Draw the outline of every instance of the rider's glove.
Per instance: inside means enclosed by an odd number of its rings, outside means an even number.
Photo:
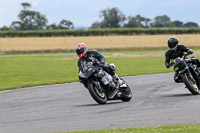
[[[190,48],[187,52],[188,56],[190,54],[193,54],[193,52]]]
[[[170,64],[166,64],[166,68],[169,68],[170,66]]]

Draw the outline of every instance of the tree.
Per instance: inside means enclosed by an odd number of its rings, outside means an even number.
[[[48,20],[47,19],[44,15],[40,14],[40,12],[28,10],[31,6],[29,3],[22,3],[21,5],[23,6],[23,10],[21,10],[18,16],[19,20],[20,21],[16,21],[12,22],[11,26],[10,27],[15,30],[42,30],[46,28]]]
[[[177,21],[173,21],[172,24],[176,27],[182,27],[183,26],[183,22],[176,20]]]
[[[24,10],[28,10],[26,9],[31,7],[31,4],[27,3],[21,3],[22,7],[23,5]]]
[[[125,26],[123,27],[148,27],[148,22],[149,24],[150,19],[143,17],[139,15],[134,16],[136,17],[129,16],[128,19],[128,23],[123,25]]]
[[[183,27],[199,27],[199,25],[197,23],[193,22],[188,22],[184,24]]]
[[[46,29],[49,30],[55,30],[59,29],[59,25],[58,27],[55,23],[48,25]]]
[[[10,26],[11,29],[16,30],[23,30],[22,26],[23,24],[19,21],[16,21],[12,22],[12,24]]]
[[[100,24],[100,27],[103,28],[117,28],[122,26],[122,24],[125,20],[126,19],[125,16],[118,8],[115,7],[113,8],[110,9],[110,8],[100,11],[100,17],[104,19],[98,24],[97,22],[96,25],[96,26]]]
[[[101,23],[96,21],[97,22],[94,22],[90,28],[101,28]]]
[[[6,26],[2,26],[4,27],[0,28],[1,31],[7,31],[12,30],[8,27]]]
[[[152,27],[171,27],[174,25],[171,23],[171,19],[166,15],[162,15],[164,16],[159,16],[155,17],[152,23],[151,24]]]
[[[73,23],[71,21],[67,20],[62,19],[64,20],[60,21],[61,22],[57,25],[54,23],[50,25],[48,25],[46,29],[51,30],[64,29],[73,29],[74,27]]]
[[[67,20],[64,20],[64,19],[60,22],[59,27],[59,29],[73,29],[74,27],[73,23],[71,21]]]
[[[142,27],[141,21],[139,20],[135,17],[130,16],[126,19],[128,19],[128,23],[123,25],[125,26],[123,27]]]
[[[149,21],[150,23],[151,19],[147,18],[144,18],[143,23],[144,23],[144,27],[150,27]]]

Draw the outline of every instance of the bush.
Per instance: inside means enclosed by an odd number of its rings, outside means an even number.
[[[28,31],[0,31],[0,37],[47,37],[66,36],[99,36],[118,35],[138,35],[145,34],[149,35],[162,34],[196,34],[200,33],[200,28],[109,28],[111,29],[106,28],[104,29],[94,29],[82,30],[84,29],[76,30],[68,30],[70,29],[64,30],[46,30]]]

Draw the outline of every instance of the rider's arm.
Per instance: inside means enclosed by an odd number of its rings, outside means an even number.
[[[100,63],[104,63],[105,61],[105,57],[98,52],[99,51],[93,51],[95,52],[94,55],[98,60],[99,58]]]
[[[166,68],[169,68],[170,66],[170,58],[168,50],[165,54],[165,64]]]
[[[184,45],[180,45],[181,49],[188,54],[193,54],[193,50],[191,49],[190,49]]]
[[[80,57],[78,61],[78,65],[79,71],[78,72],[82,71],[81,63],[81,59]]]
[[[79,72],[82,71],[81,60],[80,62],[81,59],[79,57],[78,64]],[[84,80],[84,79],[79,76],[79,81],[84,84],[87,89],[86,85],[87,87],[86,83],[87,84]]]
[[[77,72],[80,72],[80,68],[81,64],[80,66],[80,61],[78,61],[78,65],[79,71]]]

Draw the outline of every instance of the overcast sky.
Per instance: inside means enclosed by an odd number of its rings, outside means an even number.
[[[178,20],[184,22],[192,21],[198,23],[200,26],[200,0],[0,0],[0,27],[5,25],[9,27],[12,21],[18,20],[17,16],[22,8],[21,3],[26,2],[32,4],[31,10],[39,11],[42,14],[46,16],[48,20],[48,24],[56,23],[57,25],[62,19],[66,19],[72,21],[76,28],[77,27],[82,26],[87,27],[91,26],[92,23],[96,21],[100,21],[99,13],[100,11],[108,8],[117,7],[127,16],[134,16],[138,14],[145,17],[152,19],[157,16],[166,15],[170,17],[171,21]]]

